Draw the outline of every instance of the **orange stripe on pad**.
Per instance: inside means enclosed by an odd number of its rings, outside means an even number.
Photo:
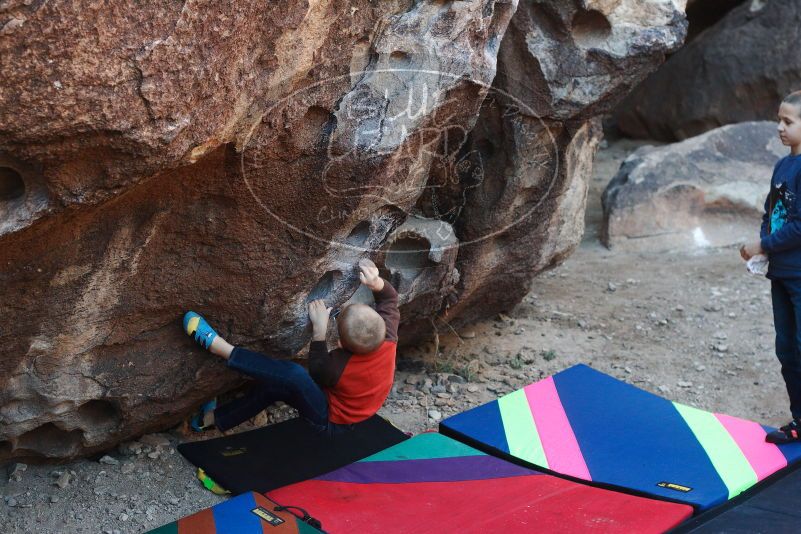
[[[197,513],[181,519],[177,522],[178,530],[178,534],[217,534],[213,513],[211,509],[206,509]]]
[[[277,504],[267,498],[263,495],[254,492],[253,494],[256,504],[264,508],[285,520],[286,522],[278,527],[274,527],[265,521],[261,521],[262,530],[263,534],[299,534],[298,522],[293,514],[288,511],[276,512],[274,509]]]

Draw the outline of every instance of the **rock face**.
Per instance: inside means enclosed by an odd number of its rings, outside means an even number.
[[[585,120],[609,111],[617,102],[663,61],[666,54],[679,48],[686,34],[686,21],[682,12],[683,3],[666,0],[639,2],[628,0],[596,1],[567,1],[552,0],[521,3],[501,47],[498,77],[495,85],[522,100],[538,118],[556,120]]]
[[[409,342],[430,334],[432,324],[485,316],[519,301],[535,273],[563,259],[580,239],[588,170],[599,133],[592,120],[682,41],[684,29],[680,2],[654,1],[527,2],[513,39],[503,39],[516,1],[442,2],[298,2],[288,7],[256,2],[117,2],[112,10],[89,0],[66,3],[7,2],[0,7],[0,278],[0,458],[68,458],[107,448],[119,441],[178,422],[204,399],[240,384],[242,378],[194,346],[178,325],[187,308],[203,313],[229,341],[287,357],[303,348],[310,336],[305,304],[314,297],[333,305],[371,297],[357,291],[356,261],[369,255],[402,292],[402,338]],[[493,88],[500,51],[505,74]]]
[[[481,162],[483,180],[467,190],[461,215],[454,223],[461,243],[456,265],[461,273],[457,296],[443,314],[453,327],[513,307],[529,292],[533,274],[560,264],[579,245],[584,229],[584,214],[593,158],[601,133],[596,116],[610,111],[632,87],[664,60],[664,55],[681,46],[686,30],[682,4],[669,1],[644,2],[634,1],[588,2],[550,1],[521,2],[501,45],[494,93],[484,103],[478,123],[471,134],[472,161]]]
[[[795,0],[751,0],[732,10],[719,22],[675,54],[653,75],[641,84],[620,106],[615,118],[622,132],[633,137],[673,141],[687,138],[726,124],[746,121],[774,119],[780,102],[790,91],[801,89],[801,57],[797,45],[801,38],[801,4]]]
[[[769,189],[772,170],[778,159],[788,153],[778,138],[775,124],[770,122],[750,122],[726,126],[678,143],[659,147],[645,146],[632,153],[624,162],[603,194],[604,221],[603,240],[608,247],[628,249],[679,249],[686,251],[705,246],[723,246],[757,239],[765,197]]]

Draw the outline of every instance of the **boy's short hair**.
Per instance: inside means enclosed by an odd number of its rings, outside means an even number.
[[[789,94],[784,98],[782,102],[801,107],[801,90],[795,91]]]
[[[341,346],[355,354],[363,354],[371,352],[378,348],[384,340],[386,335],[386,326],[382,317],[372,308],[366,304],[354,303],[343,308],[336,319]]]

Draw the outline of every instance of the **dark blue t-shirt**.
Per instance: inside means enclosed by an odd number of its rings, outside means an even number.
[[[801,186],[801,155],[796,156],[788,155],[776,164],[771,181],[771,189],[766,199],[760,236],[762,249],[769,255],[769,268],[767,276],[771,278],[801,278],[801,206],[798,201],[799,186]]]

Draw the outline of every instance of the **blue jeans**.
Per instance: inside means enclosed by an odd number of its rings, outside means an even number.
[[[234,369],[255,379],[256,383],[244,396],[233,400],[215,409],[215,424],[219,430],[224,431],[232,428],[255,416],[267,407],[277,401],[282,401],[297,409],[301,417],[308,421],[318,431],[332,437],[349,429],[353,425],[340,425],[329,422],[327,397],[322,390],[314,381],[305,368],[291,361],[271,358],[263,354],[235,346],[227,362],[228,367]]]
[[[771,291],[776,337],[776,354],[781,364],[781,370],[786,386],[790,401],[791,414],[793,418],[801,418],[801,279],[772,279],[771,284]]]

